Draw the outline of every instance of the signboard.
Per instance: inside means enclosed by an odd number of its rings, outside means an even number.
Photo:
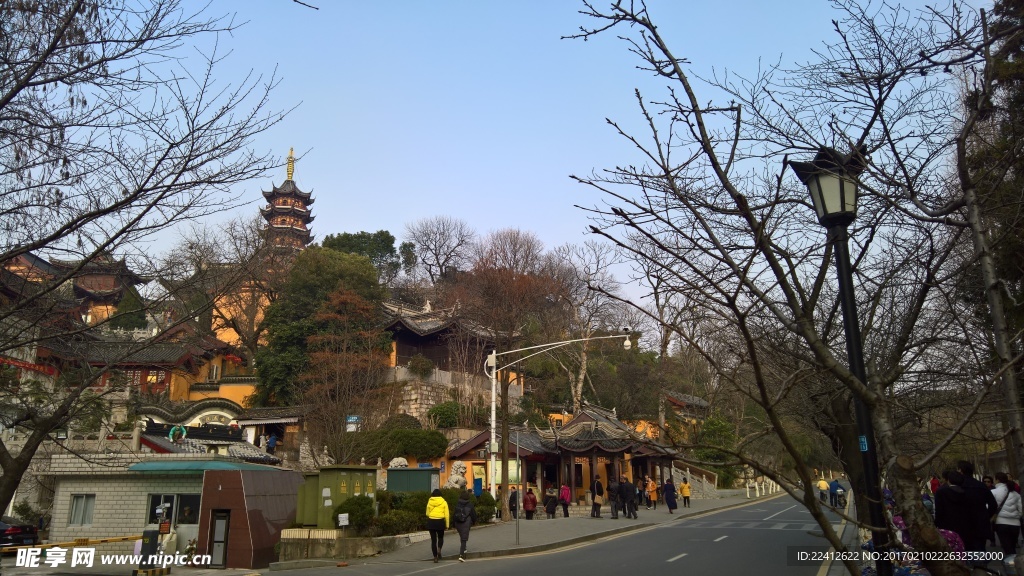
[[[520,476],[517,464],[513,459],[508,462],[509,482],[513,484],[520,484]],[[499,460],[494,463],[494,480],[496,484],[503,481],[500,471],[501,462]]]
[[[170,534],[171,524],[170,520],[160,521],[159,528],[159,534],[163,535]]]
[[[339,513],[337,516],[338,527],[344,527],[349,525],[349,513]]]

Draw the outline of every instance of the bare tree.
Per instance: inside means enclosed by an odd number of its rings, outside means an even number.
[[[215,52],[184,60],[178,48],[236,28],[231,19],[207,17],[182,7],[177,0],[163,0],[132,7],[86,0],[67,0],[50,3],[0,3],[3,48],[0,52],[0,265],[11,271],[21,259],[33,254],[72,263],[46,278],[34,277],[19,285],[8,276],[8,297],[0,306],[0,354],[16,356],[42,342],[65,340],[84,330],[72,322],[53,321],[64,313],[65,290],[90,262],[117,252],[142,263],[150,262],[147,238],[167,226],[221,211],[233,204],[232,185],[264,174],[274,159],[249,150],[253,137],[277,123],[283,115],[267,111],[268,97],[277,80],[250,75],[234,86],[217,82],[214,76],[223,57]],[[0,389],[5,426],[25,431],[27,439],[16,454],[0,441],[0,508],[6,507],[40,443],[75,416],[90,387],[102,376],[91,372],[65,382],[41,401],[25,403],[14,387]]]
[[[418,220],[406,226],[406,239],[414,244],[419,266],[425,271],[431,283],[437,283],[449,269],[459,269],[466,265],[476,234],[469,224],[456,218],[442,215]]]
[[[565,322],[549,324],[545,332],[550,341],[569,339],[584,339],[584,341],[552,350],[549,356],[557,361],[568,378],[573,414],[581,411],[584,385],[588,379],[588,352],[594,345],[599,343],[586,340],[602,334],[623,333],[623,327],[629,328],[623,323],[620,299],[613,297],[618,294],[618,286],[609,268],[616,262],[616,253],[613,246],[590,239],[581,246],[564,245],[555,249],[552,256],[554,269],[561,277],[557,283],[561,289],[557,296],[565,316]]]
[[[997,349],[1001,362],[993,369],[985,352],[986,335],[1001,332],[998,319],[983,325],[959,296],[955,280],[965,272],[956,256],[965,230],[971,233],[984,270],[984,225],[972,216],[970,168],[953,154],[966,146],[964,127],[972,124],[971,112],[964,113],[945,69],[981,66],[995,39],[984,36],[979,16],[960,3],[947,12],[868,8],[842,0],[835,3],[843,15],[834,23],[839,40],[819,51],[815,61],[792,70],[771,66],[750,80],[722,75],[703,80],[666,43],[642,2],[615,1],[604,11],[585,1],[583,12],[598,23],[576,35],[583,38],[609,30],[629,28],[623,37],[643,68],[670,83],[666,96],[654,102],[636,95],[649,135],[641,138],[609,120],[613,128],[641,151],[645,164],[618,167],[578,180],[605,193],[609,205],[594,207],[595,232],[613,240],[635,258],[648,261],[675,290],[697,305],[720,331],[717,355],[673,324],[672,329],[703,355],[719,376],[743,374],[733,386],[756,403],[763,426],[727,450],[740,463],[756,466],[767,476],[781,480],[779,471],[751,457],[751,449],[768,436],[797,461],[796,474],[808,486],[808,467],[799,464],[800,447],[786,422],[787,400],[822,382],[843,387],[842,395],[827,399],[838,413],[853,396],[869,407],[887,480],[917,550],[948,550],[919,499],[916,473],[960,437],[999,380],[1012,411],[1008,378],[1016,359]],[[836,238],[820,236],[803,188],[785,171],[787,153],[810,155],[827,148],[839,148],[867,167],[860,180],[866,189],[851,233],[868,368],[867,381],[861,381],[846,367],[836,294],[828,287]],[[907,409],[928,409],[926,387],[970,389],[973,399],[935,444],[922,453],[899,437]],[[809,490],[799,495],[836,549],[842,547]],[[932,574],[961,574],[964,567],[950,562],[924,562]],[[998,280],[986,272],[985,284],[993,317],[1000,315],[992,297],[998,290]],[[887,526],[871,526],[878,533],[888,533]],[[777,352],[785,351],[787,361],[778,362]],[[851,575],[860,569],[848,562]]]

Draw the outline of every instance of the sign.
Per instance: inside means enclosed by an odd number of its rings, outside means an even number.
[[[349,525],[349,513],[339,513],[337,516],[338,527],[343,527]]]
[[[160,522],[159,527],[159,534],[165,535],[170,533],[171,523],[168,519]]]
[[[868,448],[868,445],[866,436],[860,434],[859,439],[859,443],[860,451],[863,452],[867,452]]]
[[[446,462],[444,461],[443,460],[440,464],[440,472],[445,472],[446,468]]]

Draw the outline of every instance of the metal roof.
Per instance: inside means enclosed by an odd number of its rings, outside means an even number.
[[[134,472],[161,473],[190,473],[199,474],[207,470],[271,470],[280,471],[280,468],[244,462],[231,462],[220,460],[180,460],[170,461],[164,460],[162,461],[147,461],[129,465],[128,470]]]

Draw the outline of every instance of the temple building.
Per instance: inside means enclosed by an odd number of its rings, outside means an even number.
[[[272,191],[262,191],[269,205],[261,209],[261,214],[268,223],[268,244],[279,249],[301,250],[313,240],[309,227],[314,219],[309,208],[314,202],[311,193],[301,191],[293,180],[294,172],[294,150],[292,147],[287,160],[287,178],[280,186],[272,185]]]

